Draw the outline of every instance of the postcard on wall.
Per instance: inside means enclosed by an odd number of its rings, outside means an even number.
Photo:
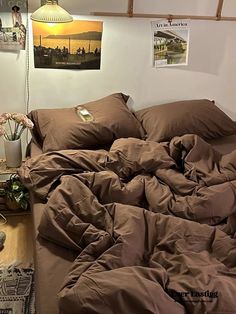
[[[188,64],[189,40],[190,28],[189,20],[158,20],[152,22],[153,46],[153,58],[155,67],[161,67],[189,65]]]
[[[28,4],[27,0],[16,0],[18,1],[10,0],[0,0],[0,50],[7,51],[11,50],[15,51],[20,50],[25,50],[26,34],[27,13],[28,9]]]
[[[103,22],[98,21],[76,20],[70,23],[49,24],[33,22],[33,32],[34,54],[34,62],[35,68],[71,69],[100,69],[101,59],[102,34],[103,28]]]

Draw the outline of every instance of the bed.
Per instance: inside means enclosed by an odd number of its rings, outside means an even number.
[[[80,120],[80,126],[73,126],[73,119],[69,117],[70,125],[54,127],[62,118],[71,114],[69,109],[36,110],[29,115],[36,125],[31,146],[31,157],[19,171],[22,180],[30,190],[35,232],[36,304],[38,314],[109,313],[217,313],[235,313],[234,298],[236,290],[235,273],[236,248],[235,199],[236,160],[234,150],[236,146],[236,134],[235,123],[208,100],[187,101],[155,106],[131,114],[126,104],[128,99],[125,95],[118,93],[84,106],[99,124],[90,129],[91,124]],[[187,118],[184,125],[177,120]],[[122,114],[117,111],[121,106]],[[76,124],[78,119],[74,116]]]

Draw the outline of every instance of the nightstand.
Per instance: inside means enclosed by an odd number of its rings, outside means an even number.
[[[25,215],[19,216],[13,215],[6,217],[7,223],[0,226],[0,231],[3,231],[6,235],[6,240],[3,248],[0,252],[0,259],[2,265],[10,265],[16,262],[20,262],[23,266],[28,267],[33,264],[33,224],[31,215]],[[0,220],[0,224],[1,224],[2,220]]]
[[[23,210],[8,210],[5,203],[5,199],[0,197],[0,213],[7,218],[7,224],[1,225],[3,221],[0,217],[0,231],[5,232],[6,236],[6,240],[3,248],[0,252],[0,257],[1,263],[5,265],[9,265],[17,261],[21,262],[26,268],[33,263],[33,248],[32,233],[33,235],[32,226],[32,219],[31,215],[25,215],[30,213],[30,210],[25,211]],[[4,183],[9,179],[10,175],[17,173],[17,168],[8,168],[4,159],[0,159],[0,186],[4,186]]]

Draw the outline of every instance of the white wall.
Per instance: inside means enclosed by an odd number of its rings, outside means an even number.
[[[29,43],[30,51],[29,67],[30,89],[30,109],[71,106],[99,98],[114,92],[121,91],[132,96],[135,109],[154,104],[183,99],[200,98],[206,98],[215,99],[221,108],[232,117],[236,119],[236,110],[235,103],[236,99],[235,82],[236,64],[235,60],[236,42],[236,22],[196,21],[191,22],[189,65],[175,68],[162,68],[156,69],[152,67],[152,44],[150,20],[146,19],[114,18],[110,17],[102,18],[90,16],[73,16],[76,18],[104,20],[104,27],[102,49],[102,59],[101,70],[78,71],[72,70],[34,69],[33,64],[31,23],[29,23],[30,29],[30,39]],[[10,111],[25,112],[26,96],[25,80],[26,76],[27,54],[24,50],[18,53],[8,52],[0,52],[0,71],[1,75],[0,96],[1,112]],[[171,11],[167,11],[166,3],[171,1],[164,1],[163,8],[157,7],[154,0],[147,0],[143,6],[144,1],[138,0],[135,8],[136,12],[210,14],[214,14],[217,1],[213,0],[206,1],[200,0],[197,6],[194,0],[188,8],[181,6],[177,7],[171,7]],[[96,11],[114,11],[121,12],[126,10],[126,0],[121,0],[117,6],[118,1],[103,0],[99,1],[91,0],[75,0],[65,1],[59,3],[72,13]],[[31,12],[39,6],[38,1],[31,0],[29,8]],[[232,2],[227,15],[236,15],[236,9],[232,14]],[[2,145],[0,141],[0,156],[3,156]],[[185,0],[178,0],[179,6]],[[81,5],[79,9],[77,2]]]

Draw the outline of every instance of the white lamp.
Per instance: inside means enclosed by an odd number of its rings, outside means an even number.
[[[32,12],[31,19],[34,21],[46,23],[63,23],[72,22],[73,20],[72,16],[65,10],[61,7],[58,5],[56,0],[47,0],[45,5],[42,6],[33,13]]]

